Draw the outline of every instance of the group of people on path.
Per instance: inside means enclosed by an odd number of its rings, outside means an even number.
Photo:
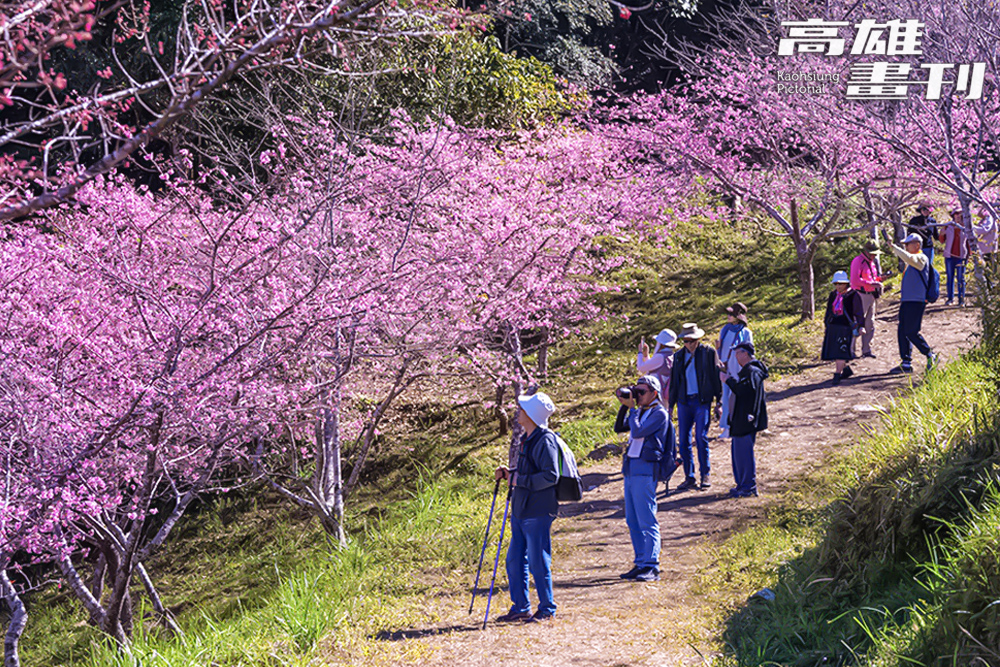
[[[683,467],[685,478],[675,491],[711,488],[708,430],[714,401],[723,437],[731,438],[732,462],[735,483],[729,497],[739,498],[757,495],[754,447],[757,433],[767,428],[766,402],[763,385],[769,374],[765,364],[756,358],[745,305],[739,302],[726,309],[729,318],[714,347],[701,344],[706,333],[694,323],[685,323],[679,336],[669,329],[659,332],[653,353],[642,340],[636,364],[641,375],[634,385],[615,391],[621,404],[614,431],[629,434],[622,461],[625,515],[634,554],[633,567],[620,578],[637,581],[658,581],[661,543],[657,511],[656,489],[660,481],[668,482],[677,467]],[[517,422],[526,430],[514,469],[503,466],[496,468],[496,479],[507,479],[511,486],[511,539],[506,559],[511,601],[511,610],[495,619],[499,622],[541,622],[553,618],[556,608],[552,592],[550,527],[558,509],[555,488],[559,478],[559,447],[556,435],[547,426],[556,407],[544,392],[518,398]],[[537,610],[532,614],[528,593],[529,574],[534,580],[539,601]],[[692,430],[698,458],[699,484],[692,449]],[[672,416],[676,406],[680,457]]]
[[[758,495],[754,449],[756,434],[768,427],[764,381],[768,376],[767,366],[756,357],[745,304],[735,303],[727,309],[728,319],[713,347],[702,343],[705,333],[696,323],[685,323],[679,335],[667,328],[658,333],[653,351],[641,339],[636,364],[640,377],[634,385],[615,391],[620,404],[614,431],[629,434],[622,461],[626,522],[634,552],[633,567],[619,576],[639,582],[659,579],[660,532],[657,517],[657,482],[668,481],[678,466],[684,470],[684,480],[674,492],[712,487],[708,430],[713,412],[721,428],[720,438],[730,438],[734,484],[728,495],[735,498]],[[509,480],[511,492],[511,537],[506,563],[512,606],[497,622],[542,622],[555,616],[551,568],[551,526],[558,510],[559,442],[547,424],[556,407],[544,392],[518,398],[517,420],[525,432],[514,467],[497,467],[496,478]],[[947,276],[947,305],[966,303],[964,272],[972,241],[966,233],[960,208],[951,210],[952,220],[940,226],[934,221],[929,204],[921,203],[909,225],[909,233],[898,245],[883,231],[883,239],[903,265],[897,337],[901,362],[892,372],[912,373],[912,347],[927,357],[928,370],[935,366],[938,357],[921,334],[922,318],[938,279],[932,268],[936,240],[943,243]],[[834,385],[854,375],[849,363],[856,358],[859,340],[862,357],[876,357],[872,349],[877,301],[885,291],[878,242],[869,239],[851,263],[849,271],[836,271],[826,306],[822,359],[836,362]],[[978,254],[991,265],[997,253],[998,224],[994,217],[986,215],[974,228]],[[528,597],[529,575],[534,578],[539,604],[534,614]],[[675,406],[677,429],[672,424]]]
[[[938,362],[938,357],[921,333],[923,317],[928,304],[936,300],[939,282],[933,263],[936,239],[943,244],[947,283],[947,306],[954,305],[956,296],[958,307],[966,304],[965,264],[972,253],[972,240],[967,232],[961,207],[952,208],[950,222],[938,224],[933,217],[931,205],[923,201],[917,205],[917,214],[907,225],[908,234],[898,244],[883,230],[884,241],[903,266],[897,332],[900,363],[890,373],[913,373],[912,356],[914,346],[926,357],[928,371]],[[876,358],[871,346],[875,331],[876,303],[885,290],[878,242],[872,239],[865,242],[859,255],[853,259],[849,271],[836,271],[832,279],[834,288],[828,296],[824,318],[825,332],[821,354],[821,360],[836,362],[832,384],[837,385],[855,374],[849,363],[857,357],[857,341],[861,341],[861,357]],[[987,280],[992,270],[998,246],[998,221],[984,209],[979,223],[973,226],[975,248],[985,265]]]

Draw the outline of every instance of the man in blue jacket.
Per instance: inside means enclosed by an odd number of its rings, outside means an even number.
[[[669,391],[669,412],[676,404],[680,453],[683,461],[686,480],[675,490],[684,491],[696,487],[694,463],[691,448],[691,431],[694,427],[701,478],[700,489],[710,488],[710,466],[708,440],[707,436],[712,402],[721,400],[722,386],[720,375],[721,365],[714,347],[699,344],[705,332],[693,323],[686,323],[678,337],[683,341],[683,348],[674,354]]]
[[[623,458],[622,470],[624,482],[625,515],[634,551],[634,567],[620,578],[641,581],[655,581],[659,579],[659,557],[661,542],[657,513],[656,491],[659,463],[663,457],[669,456],[671,461],[675,455],[668,443],[672,444],[672,438],[668,436],[670,424],[668,414],[660,399],[660,384],[657,376],[647,375],[639,379],[627,398],[620,389],[618,395],[621,406],[615,426],[615,432],[630,432],[630,437]]]
[[[496,479],[509,479],[511,486],[511,536],[506,559],[506,565],[512,606],[508,613],[497,618],[497,622],[544,621],[554,618],[556,607],[553,597],[551,565],[551,526],[558,510],[556,487],[559,475],[558,462],[558,445],[555,433],[548,429],[548,420],[555,410],[554,404],[546,394],[540,392],[533,395],[523,395],[518,398],[519,408],[515,419],[526,430],[520,445],[515,471],[501,466],[496,471]],[[528,591],[529,570],[534,580],[539,602],[536,613],[532,616]]]

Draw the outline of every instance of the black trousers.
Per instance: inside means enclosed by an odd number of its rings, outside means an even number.
[[[925,302],[907,301],[900,304],[898,329],[898,341],[900,357],[904,364],[910,364],[912,357],[912,346],[916,346],[922,354],[927,355],[931,352],[931,348],[921,334],[922,320],[926,306]]]

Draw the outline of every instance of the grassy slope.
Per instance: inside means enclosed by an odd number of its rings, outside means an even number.
[[[769,520],[731,538],[713,553],[713,565],[702,574],[702,588],[715,591],[771,588],[778,594],[774,602],[753,601],[733,607],[725,622],[726,665],[869,665],[883,667],[910,665],[1000,665],[1000,488],[997,481],[1000,470],[1000,366],[995,355],[979,351],[930,376],[927,381],[891,406],[882,428],[870,434],[850,453],[831,460],[821,475],[805,481],[770,512]]]
[[[426,620],[425,599],[435,593],[465,589],[473,578],[491,487],[485,480],[506,449],[487,410],[477,401],[455,411],[444,404],[409,404],[395,414],[387,442],[365,477],[367,485],[349,504],[350,548],[332,553],[315,523],[264,492],[214,499],[188,518],[150,569],[164,599],[187,633],[182,642],[160,636],[148,618],[136,642],[135,655],[145,665],[298,665],[321,655],[366,654],[378,648],[372,634]],[[664,325],[678,330],[684,321],[697,321],[713,336],[724,321],[724,306],[739,298],[751,307],[751,322],[761,353],[777,372],[793,372],[797,363],[816,354],[818,327],[813,323],[797,324],[798,296],[791,251],[774,240],[763,245],[724,225],[693,226],[676,230],[671,239],[688,239],[681,246],[642,247],[630,264],[606,280],[623,288],[604,297],[609,319],[592,325],[552,353],[551,378],[546,387],[561,406],[557,427],[580,455],[616,439],[610,430],[616,407],[613,388],[634,378],[634,348],[640,333],[650,340]],[[50,588],[29,598],[31,617],[24,641],[25,665],[114,665],[135,663],[106,649],[66,592]],[[849,242],[828,249],[817,260],[817,276],[828,276],[853,256]]]

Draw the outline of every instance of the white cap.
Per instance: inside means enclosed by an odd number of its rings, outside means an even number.
[[[538,426],[547,427],[548,418],[556,411],[555,405],[545,393],[539,392],[533,395],[520,395],[517,400],[520,406],[531,420]]]
[[[923,237],[916,233],[911,233],[905,237],[902,241],[902,245],[906,245],[912,242],[919,242],[923,243]]]
[[[847,272],[843,271],[836,271],[831,282],[834,284],[841,283],[849,284],[850,282],[849,276]]]

